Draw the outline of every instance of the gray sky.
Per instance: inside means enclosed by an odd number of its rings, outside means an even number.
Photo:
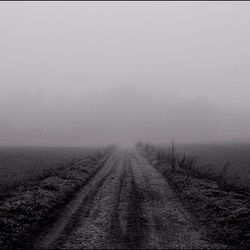
[[[201,142],[250,141],[250,2],[0,2],[0,145],[31,145],[70,146],[91,145],[107,143],[130,143],[140,139],[158,143],[167,142],[172,136],[179,142]]]

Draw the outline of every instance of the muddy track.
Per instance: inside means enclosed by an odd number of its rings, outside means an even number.
[[[164,178],[143,158],[135,150],[117,150],[109,159],[90,181],[85,185],[71,202],[63,210],[64,216],[60,216],[57,222],[52,225],[48,225],[48,229],[46,233],[40,236],[37,240],[35,246],[44,249],[52,248],[57,249],[91,249],[110,248],[114,249],[165,248],[224,248],[225,246],[211,242],[206,235],[206,231],[193,219],[183,207],[182,204]]]
[[[128,216],[126,234],[124,238],[125,242],[125,246],[128,248],[142,248],[143,246],[143,242],[145,241],[144,236],[145,231],[147,231],[148,225],[147,220],[141,215],[143,215],[142,210],[142,202],[141,202],[143,198],[141,193],[139,192],[134,180],[132,180],[130,194],[130,200],[128,208]]]
[[[147,227],[147,221],[143,218],[142,213],[142,206],[141,202],[143,198],[136,185],[133,175],[130,161],[126,160],[124,163],[124,168],[125,172],[123,173],[120,187],[117,198],[117,202],[115,208],[113,212],[112,219],[110,234],[113,235],[114,241],[112,242],[116,244],[112,245],[119,250],[123,248],[127,249],[136,248],[141,248],[144,240],[144,233]]]

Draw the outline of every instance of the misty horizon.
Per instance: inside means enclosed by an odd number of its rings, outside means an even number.
[[[0,30],[1,34],[0,47],[1,52],[0,63],[0,146],[91,146],[109,144],[122,144],[127,145],[142,141],[160,144],[167,143],[173,138],[178,143],[231,143],[250,142],[250,87],[249,83],[250,51],[250,4],[246,2],[106,2],[18,2],[14,3],[0,2]]]

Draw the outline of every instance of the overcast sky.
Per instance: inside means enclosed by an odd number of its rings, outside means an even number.
[[[250,141],[250,2],[233,2],[0,2],[0,145],[47,146],[69,146],[92,145],[110,143],[131,143],[142,140],[158,143],[166,142],[173,136],[177,142],[205,142]]]

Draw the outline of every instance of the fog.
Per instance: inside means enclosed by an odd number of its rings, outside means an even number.
[[[192,143],[203,142],[250,142],[250,14],[250,2],[0,2],[0,146],[77,146],[111,144],[116,143],[129,144],[141,140],[156,143],[168,142],[172,137],[178,142]]]

